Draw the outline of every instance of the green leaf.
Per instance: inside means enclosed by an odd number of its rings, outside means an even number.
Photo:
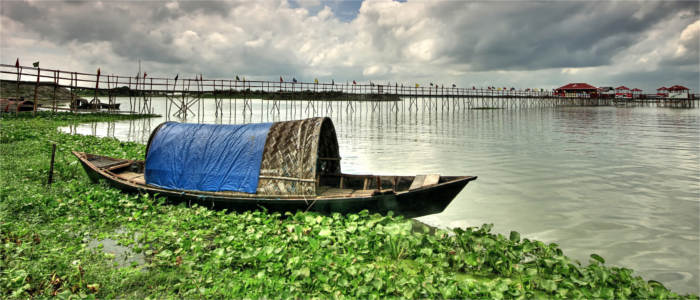
[[[466,263],[472,266],[476,266],[478,265],[477,258],[478,255],[475,253],[469,253],[466,258]]]
[[[597,254],[594,253],[589,256],[602,264],[606,263],[605,262],[604,258],[603,258]]]
[[[323,228],[319,233],[318,235],[324,237],[330,236],[332,234],[331,230],[327,228]]]
[[[294,274],[298,277],[302,277],[306,278],[310,276],[310,270],[308,267],[304,267],[300,269],[294,271]]]
[[[354,233],[357,229],[357,226],[353,224],[352,224],[348,226],[347,225],[346,231],[350,233]]]
[[[520,240],[520,235],[519,233],[515,231],[511,231],[510,234],[510,238],[509,236],[510,241],[515,242],[519,242]]]
[[[165,250],[155,255],[160,258],[166,259],[172,256],[172,252],[169,250]]]
[[[552,280],[542,280],[540,283],[540,287],[545,290],[549,292],[552,292],[556,290],[557,288],[557,284]]]

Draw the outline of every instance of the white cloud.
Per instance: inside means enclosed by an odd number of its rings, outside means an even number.
[[[679,44],[675,53],[675,57],[678,58],[686,56],[693,56],[697,57],[698,52],[697,50],[700,43],[700,20],[699,20],[689,25],[682,31],[680,35]]]
[[[212,2],[134,2],[72,3],[3,1],[0,19],[0,58],[3,63],[13,63],[16,56],[23,61],[42,60],[42,66],[90,72],[98,66],[112,73],[131,74],[138,59],[150,73],[163,75],[203,73],[210,77],[231,77],[236,74],[265,79],[294,76],[301,80],[324,79],[369,81],[436,82],[466,86],[481,84],[532,87],[555,87],[570,81],[609,85],[628,77],[632,86],[650,85],[669,78],[697,89],[697,48],[700,25],[693,4],[669,2],[554,2],[538,3],[435,1],[367,1],[362,3],[355,19],[345,23],[336,16],[342,13],[314,1],[299,1],[297,8],[282,0],[274,1]]]

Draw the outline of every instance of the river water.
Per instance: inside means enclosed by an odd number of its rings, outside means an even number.
[[[253,101],[251,108],[243,112],[243,100],[223,101],[222,116],[216,118],[213,100],[209,99],[199,109],[207,113],[184,120],[166,116],[154,119],[77,125],[63,128],[66,132],[104,136],[145,143],[152,129],[165,120],[230,124],[295,119],[317,115],[327,115],[333,118],[339,140],[343,171],[347,173],[477,175],[478,179],[467,186],[443,213],[418,218],[423,222],[440,227],[462,227],[493,223],[494,231],[506,234],[513,229],[525,237],[559,244],[565,254],[587,264],[591,253],[596,253],[605,258],[608,265],[631,268],[647,280],[657,280],[679,293],[700,293],[700,109],[679,109],[644,106],[608,107],[555,107],[466,110],[442,106],[439,100],[429,101],[372,103],[315,102],[313,107],[306,102],[281,102],[279,113],[271,113],[270,102]],[[154,113],[165,115],[165,99],[154,98],[152,104]],[[119,99],[124,109],[130,105],[127,98]]]

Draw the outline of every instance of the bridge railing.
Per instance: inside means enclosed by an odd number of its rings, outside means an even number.
[[[466,88],[440,85],[424,86],[413,84],[364,82],[360,83],[312,82],[297,82],[285,80],[273,81],[234,79],[215,79],[205,78],[200,74],[189,78],[176,76],[169,78],[149,76],[145,73],[134,76],[127,76],[110,74],[98,70],[94,73],[90,73],[4,64],[0,64],[0,80],[26,83],[35,83],[39,85],[49,85],[86,91],[100,91],[125,89],[132,92],[167,93],[213,93],[225,91],[236,92],[293,93],[302,92],[325,93],[368,94],[381,94],[403,96],[438,97],[452,96],[457,97],[535,97],[540,98],[553,96],[550,91],[538,90],[520,90],[501,88]]]

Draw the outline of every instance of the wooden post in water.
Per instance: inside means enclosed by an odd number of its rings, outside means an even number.
[[[69,106],[72,112],[75,112],[75,108],[77,108],[77,106],[75,104],[75,89],[73,88],[74,84],[74,82],[75,72],[71,73],[70,72],[71,77],[70,86],[71,84],[70,89],[71,99],[70,106]]]
[[[20,83],[21,79],[22,69],[19,65],[19,63],[17,62],[15,67],[16,67],[17,78],[16,83],[16,97],[19,98],[20,92]]]
[[[94,95],[94,102],[95,106],[93,107],[93,111],[100,109],[100,102],[98,97],[98,93],[100,76],[100,68],[97,69],[96,77]]]
[[[33,113],[33,117],[34,116],[36,115],[37,107],[37,103],[38,89],[40,78],[40,68],[37,68],[37,78],[34,91]],[[16,108],[16,109],[18,112],[20,108],[19,105],[19,101]]]
[[[57,71],[54,71],[54,82],[53,95],[52,112],[55,113],[57,109],[57,104],[56,93],[59,82],[60,70],[58,74]]]

